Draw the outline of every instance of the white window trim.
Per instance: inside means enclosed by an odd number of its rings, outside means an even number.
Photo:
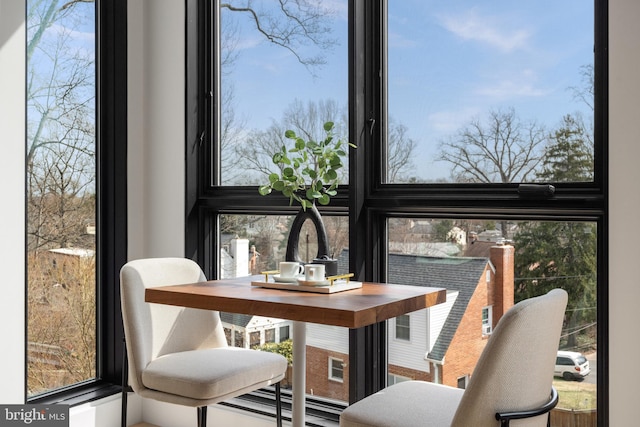
[[[330,356],[328,359],[328,379],[331,381],[343,383],[344,381],[344,372],[345,364],[343,360],[338,358],[332,357]],[[333,370],[334,362],[340,364],[342,369],[342,378],[334,377],[333,374]]]
[[[482,319],[482,335],[484,336],[491,335],[493,331],[493,313],[492,306],[486,306],[481,309],[483,313],[486,309],[488,314],[487,320],[486,323],[483,317]]]

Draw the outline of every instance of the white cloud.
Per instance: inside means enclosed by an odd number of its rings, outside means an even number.
[[[451,134],[458,130],[463,125],[469,122],[473,118],[480,114],[478,109],[469,107],[458,110],[448,110],[436,112],[429,115],[427,119],[430,128],[432,128],[437,134],[446,135]]]
[[[461,15],[440,15],[438,18],[442,26],[446,29],[464,40],[476,41],[487,44],[504,52],[511,52],[515,50],[526,48],[531,35],[531,31],[521,28],[509,29],[507,24],[493,16],[483,16],[475,9],[471,9]]]
[[[389,41],[388,39],[388,44],[390,48],[411,48],[417,45],[416,41],[406,38],[403,35],[396,32],[389,32],[388,35]]]
[[[502,100],[519,97],[541,97],[549,94],[550,90],[543,89],[536,87],[537,74],[530,70],[524,70],[521,74],[508,79],[502,78],[495,84],[479,88],[475,90],[476,94]]]

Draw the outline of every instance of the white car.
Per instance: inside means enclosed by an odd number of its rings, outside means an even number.
[[[578,379],[582,379],[590,373],[590,369],[589,362],[584,355],[578,352],[566,351],[558,351],[557,354],[556,363],[554,373],[555,376],[561,377],[566,380]]]

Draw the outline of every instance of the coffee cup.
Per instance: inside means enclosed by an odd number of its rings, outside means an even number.
[[[319,282],[325,280],[325,266],[322,264],[307,264],[304,266],[305,280],[309,282]]]
[[[324,255],[317,258],[312,259],[312,264],[321,264],[325,265],[325,272],[327,277],[334,276],[338,274],[338,259],[331,259],[328,255]]]
[[[287,278],[293,278],[297,276],[302,275],[304,271],[304,267],[300,263],[296,262],[285,261],[279,263],[280,277]]]

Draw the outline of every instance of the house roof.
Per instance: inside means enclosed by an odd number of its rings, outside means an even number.
[[[221,320],[225,323],[230,324],[244,328],[250,323],[254,316],[252,315],[240,314],[232,313],[220,312],[220,316]]]
[[[496,242],[488,241],[475,240],[470,242],[466,247],[464,253],[464,257],[489,257],[490,253],[491,247],[496,246]]]
[[[431,351],[427,356],[430,360],[442,361],[456,332],[473,294],[489,260],[483,257],[470,258],[466,257],[436,257],[402,254],[389,254],[389,278],[392,283],[419,286],[441,287],[450,291],[458,291],[458,296],[449,313],[442,329]],[[339,271],[345,271],[340,268],[348,264],[348,250],[344,250],[339,259]]]

